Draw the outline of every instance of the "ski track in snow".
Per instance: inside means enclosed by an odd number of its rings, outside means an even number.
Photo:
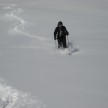
[[[11,86],[7,86],[10,84],[7,85],[7,83],[4,79],[0,78],[0,108],[20,108],[26,106],[27,107],[28,106],[35,105],[36,107],[37,108],[45,108],[45,105],[40,102],[38,98],[34,97],[31,96],[30,93],[20,91]]]
[[[39,41],[45,41],[46,39],[46,38],[34,35],[33,35],[29,33],[27,33],[27,31],[25,29],[25,24],[27,23],[24,19],[20,17],[20,13],[21,15],[24,11],[24,9],[18,8],[17,9],[17,5],[11,4],[4,4],[2,5],[7,5],[2,8],[3,9],[11,10],[11,11],[7,13],[3,16],[1,17],[3,18],[9,20],[7,21],[12,20],[16,20],[16,22],[13,28],[9,30],[9,34],[12,34],[19,33],[30,38],[33,38],[38,40]]]
[[[24,9],[18,8],[17,5],[11,4],[8,5],[7,3],[5,7],[4,5],[6,4],[3,4],[4,7],[1,9],[11,10],[0,18],[7,20],[5,21],[15,21],[16,23],[15,22],[14,27],[9,30],[8,34],[11,35],[17,35],[18,33],[22,35],[20,36],[25,36],[30,38],[33,39],[33,42],[35,41],[35,45],[34,42],[32,47],[31,45],[32,45],[32,42],[31,44],[30,46],[26,45],[27,46],[22,46],[18,47],[19,48],[33,48],[42,49],[40,48],[44,49],[48,49],[47,50],[51,48],[53,45],[49,43],[48,44],[48,39],[43,36],[42,38],[42,36],[34,35],[28,32],[25,28],[27,21],[26,21],[22,18],[20,17],[20,13],[21,15],[24,11]],[[17,47],[11,47],[13,48],[17,48]]]
[[[34,42],[34,40],[36,41],[34,45],[33,43],[32,47],[30,46],[20,46],[20,48],[33,48],[42,49],[51,50],[51,53],[54,55],[70,55],[75,52],[79,51],[79,49],[72,44],[72,42],[69,43],[69,48],[64,50],[64,49],[57,50],[59,49],[55,48],[54,49],[54,45],[52,43],[48,42],[48,39],[44,37],[40,36],[34,35],[28,32],[25,28],[27,21],[26,21],[22,18],[20,17],[20,13],[21,15],[24,11],[24,9],[18,8],[17,5],[13,4],[0,4],[1,5],[4,7],[1,9],[9,10],[8,13],[7,13],[0,18],[2,18],[8,21],[15,21],[16,23],[15,22],[14,27],[9,30],[8,34],[13,35],[15,35],[19,33],[20,34],[23,36],[25,36],[33,39]],[[17,47],[12,47],[15,48]]]

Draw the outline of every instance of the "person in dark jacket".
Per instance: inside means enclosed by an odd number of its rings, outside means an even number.
[[[66,37],[66,36],[70,35],[69,34],[65,26],[64,27],[62,21],[59,21],[57,27],[55,28],[54,35],[54,40],[56,40],[57,38],[58,42],[58,48],[63,47],[63,48],[67,48]]]

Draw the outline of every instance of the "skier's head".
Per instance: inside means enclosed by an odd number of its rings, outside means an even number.
[[[63,25],[62,21],[59,21],[58,23],[58,27],[64,26]]]

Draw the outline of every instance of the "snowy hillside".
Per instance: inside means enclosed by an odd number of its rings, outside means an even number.
[[[108,1],[106,0],[56,0],[0,0],[0,77],[5,79],[10,82],[12,86],[4,83],[5,81],[0,80],[0,108],[30,107],[37,108],[35,107],[43,108],[41,107],[54,108],[107,108],[108,106],[108,56],[108,6]],[[63,23],[66,27],[70,34],[68,38],[70,46],[68,49],[62,50],[58,50],[55,45],[53,34],[54,30],[57,25],[58,21],[63,21]],[[32,96],[34,97],[38,97],[38,104],[37,102],[37,98],[32,100]],[[22,91],[28,92],[26,93],[20,91]],[[33,95],[29,95],[30,92]],[[29,102],[33,102],[29,104]],[[71,55],[68,54],[71,53]]]

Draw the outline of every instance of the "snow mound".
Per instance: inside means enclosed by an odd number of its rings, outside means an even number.
[[[0,108],[18,108],[26,106],[35,104],[37,108],[43,108],[44,104],[43,106],[42,104],[36,97],[32,97],[30,94],[30,93],[25,92],[25,93],[14,88],[10,86],[8,86],[4,79],[0,78]]]
[[[74,53],[79,51],[80,50],[76,47],[71,49],[68,48],[64,49],[60,49],[54,48],[54,50],[52,52],[53,55],[63,55],[61,56],[72,55]]]
[[[56,48],[53,48],[52,54],[57,55],[64,55],[62,56],[70,55],[74,54],[74,53],[79,51],[79,48],[75,45],[73,41],[66,42],[68,43],[68,48],[62,48],[58,49],[57,46],[57,45],[56,43]]]

